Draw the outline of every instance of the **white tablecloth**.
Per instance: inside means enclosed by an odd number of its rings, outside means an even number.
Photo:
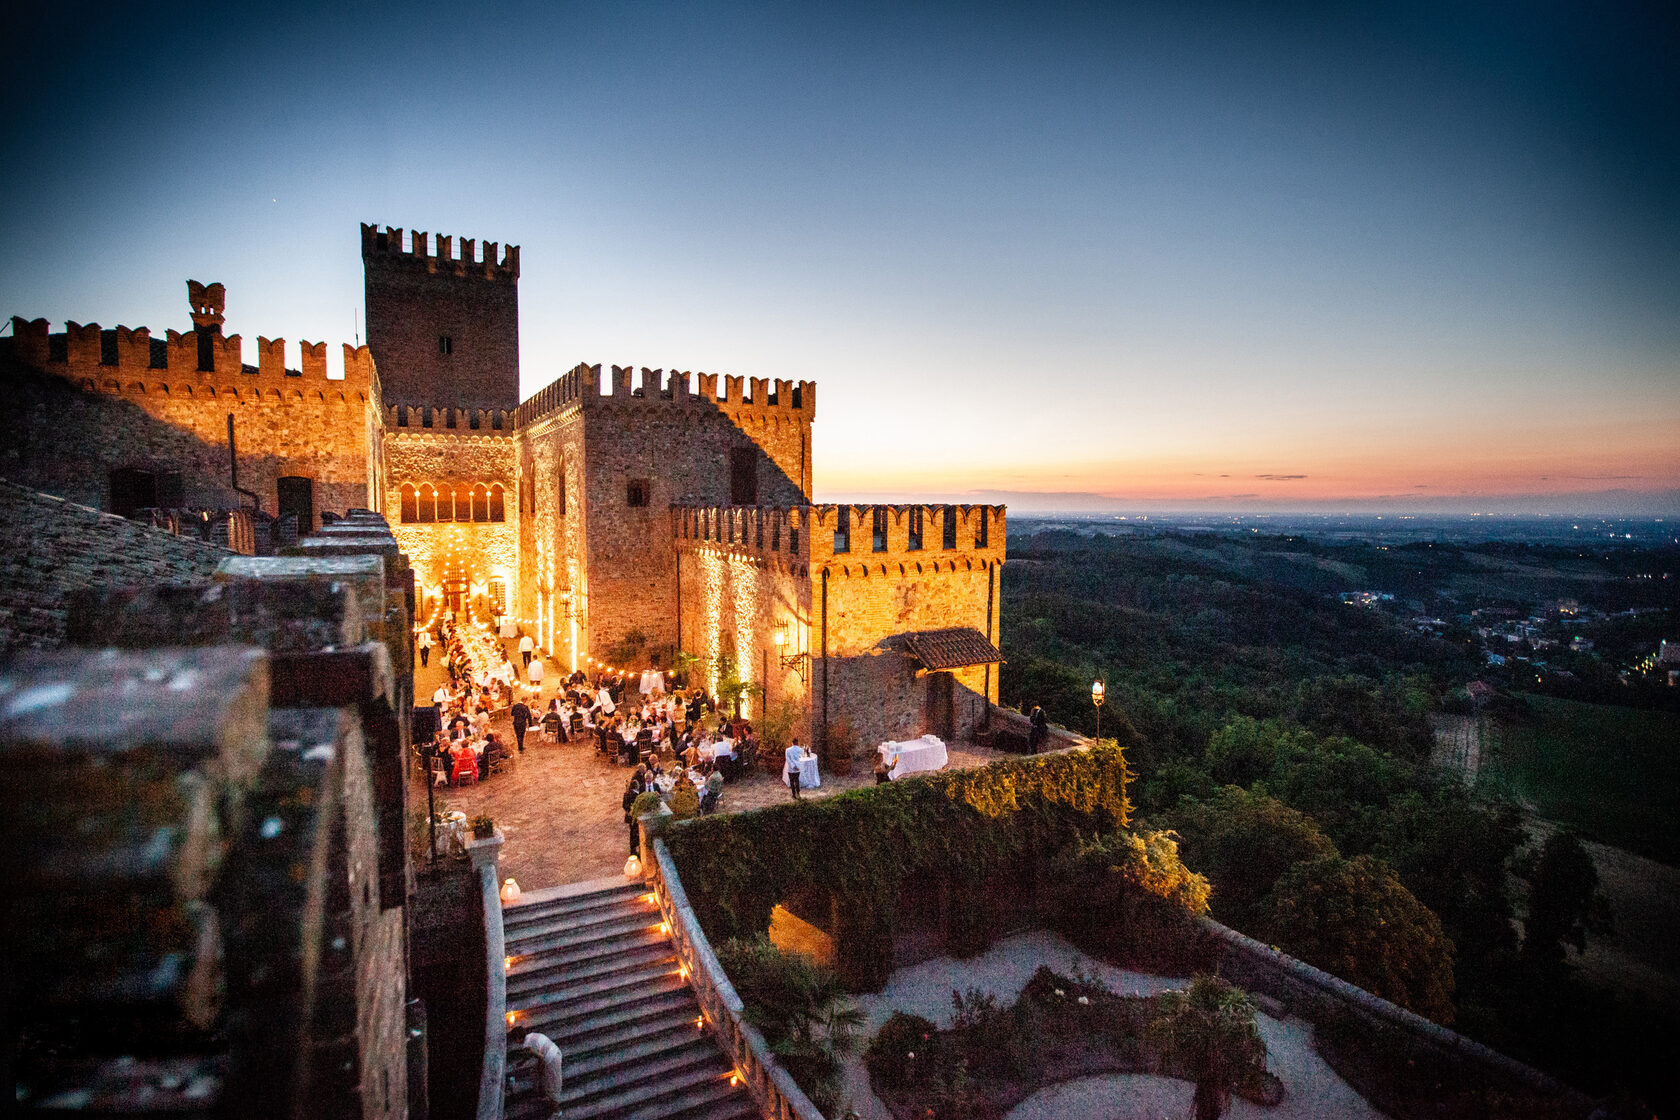
[[[799,769],[802,789],[813,789],[820,787],[820,780],[817,756],[808,753],[801,757]],[[784,761],[782,779],[785,785],[790,785],[788,763]]]
[[[889,777],[895,780],[908,774],[942,769],[948,763],[948,754],[944,741],[930,734],[914,740],[882,743],[877,749],[890,768]]]
[[[726,756],[734,758],[735,754],[733,742],[729,740],[720,740],[720,741],[699,747],[698,752],[701,757],[715,760],[720,757]]]

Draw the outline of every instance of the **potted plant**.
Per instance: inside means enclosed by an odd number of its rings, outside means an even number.
[[[489,815],[481,814],[471,820],[472,833],[475,839],[489,839],[495,834],[495,827],[493,819]]]

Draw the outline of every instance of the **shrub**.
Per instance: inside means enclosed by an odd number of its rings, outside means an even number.
[[[655,791],[647,791],[638,795],[633,802],[631,808],[631,814],[633,819],[657,810],[662,803],[660,796]]]
[[[680,775],[676,780],[670,793],[668,803],[676,820],[686,820],[699,816],[699,796],[693,783],[684,775]]]
[[[1310,817],[1265,794],[1227,786],[1205,802],[1183,801],[1169,819],[1181,838],[1181,851],[1186,861],[1210,878],[1214,911],[1221,921],[1240,929],[1254,929],[1254,909],[1284,872],[1298,862],[1337,854],[1335,846]]]
[[[888,1088],[899,1089],[922,1083],[927,1071],[936,1068],[935,1053],[939,1046],[937,1025],[922,1017],[901,1012],[894,1012],[869,1044],[864,1055],[864,1062],[872,1077]]]
[[[761,937],[727,942],[720,949],[717,957],[742,998],[748,1019],[760,1032],[780,1063],[825,1115],[833,1110],[838,1096],[840,1060],[856,1048],[856,1029],[864,1022],[861,1013],[847,1000],[835,974],[799,953],[784,953]]]

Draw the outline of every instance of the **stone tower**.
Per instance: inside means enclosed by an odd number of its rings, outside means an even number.
[[[438,234],[434,254],[428,233],[414,230],[405,249],[403,229],[361,225],[368,344],[380,372],[385,404],[478,409],[514,409],[519,403],[518,304],[519,247],[509,245],[498,260],[498,243],[484,241],[481,256],[474,239],[460,238],[458,258],[453,237]]]

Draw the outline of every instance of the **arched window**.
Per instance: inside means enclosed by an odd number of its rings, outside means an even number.
[[[471,493],[472,519],[475,522],[485,522],[489,520],[488,497],[488,491],[484,484],[476,484]]]
[[[435,520],[436,500],[435,491],[431,484],[422,484],[418,489],[418,516],[417,520],[421,523],[430,523]]]
[[[409,484],[403,484],[401,488],[401,522],[406,523],[414,523],[419,519],[416,488]]]
[[[503,486],[496,484],[489,489],[489,521],[494,522],[501,522],[505,521],[504,496]]]
[[[456,520],[454,505],[454,489],[448,484],[440,484],[438,488],[437,509],[437,521],[442,522]]]

